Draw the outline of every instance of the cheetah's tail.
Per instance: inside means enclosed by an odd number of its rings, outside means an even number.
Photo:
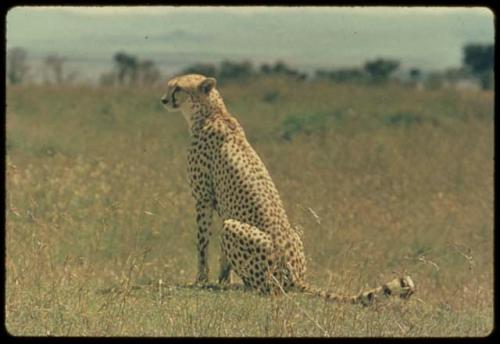
[[[333,301],[345,303],[360,304],[367,306],[373,303],[375,299],[381,297],[398,296],[403,299],[408,299],[415,291],[415,285],[412,279],[408,276],[397,278],[383,285],[367,291],[362,292],[355,296],[344,296],[318,289],[306,284],[301,285],[298,289],[302,292],[323,298],[329,301]]]

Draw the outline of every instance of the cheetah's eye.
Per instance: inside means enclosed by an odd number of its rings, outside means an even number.
[[[183,91],[184,93],[185,91],[185,90],[178,86],[176,86],[173,91],[172,94],[173,97],[179,94],[179,92]]]
[[[176,97],[177,92],[181,91],[182,89],[180,87],[176,86],[173,91],[171,95],[172,103],[174,107],[176,107],[180,104],[177,104],[177,100],[178,100]]]
[[[180,87],[176,86],[175,87],[172,91],[171,93],[171,97],[175,97],[176,93],[181,90]]]

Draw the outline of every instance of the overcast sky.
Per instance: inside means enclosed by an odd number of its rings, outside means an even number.
[[[109,67],[113,54],[122,51],[153,60],[166,68],[177,69],[183,65],[195,62],[216,62],[225,59],[238,60],[249,59],[256,63],[271,62],[282,59],[293,66],[312,69],[319,67],[357,66],[370,59],[381,57],[400,59],[403,66],[429,69],[461,66],[463,45],[471,42],[494,43],[494,15],[488,8],[470,7],[282,7],[174,6],[108,6],[80,7],[54,6],[50,7],[20,6],[9,10],[7,17],[7,48],[18,46],[25,48],[30,59],[41,59],[50,54],[59,54],[76,63],[85,64],[77,68],[93,68],[96,73]]]
[[[439,15],[462,12],[483,14],[489,16],[493,15],[490,9],[483,7],[419,7],[408,7],[402,6],[396,7],[376,6],[378,7],[362,6],[343,6],[341,7],[327,6],[227,6],[123,6],[20,6],[16,9],[26,8],[25,9],[45,11],[48,10],[61,9],[82,14],[103,15],[115,15],[162,14],[174,11],[198,11],[202,12],[213,11],[223,11],[236,12],[241,14],[262,13],[267,13],[275,11],[290,11],[323,12],[327,11],[336,12],[363,14],[375,14],[404,15],[424,14],[429,15]]]

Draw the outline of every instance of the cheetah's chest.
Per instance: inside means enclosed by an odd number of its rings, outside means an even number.
[[[275,186],[267,170],[261,160],[249,144],[241,137],[225,137],[221,139],[215,136],[206,135],[208,137],[194,139],[188,152],[188,170],[189,178],[194,197],[198,199],[210,199],[220,216],[224,219],[232,218],[261,228],[267,232],[282,232],[283,228],[288,228],[289,224],[281,201]]]

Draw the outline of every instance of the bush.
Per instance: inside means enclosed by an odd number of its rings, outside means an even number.
[[[400,64],[399,61],[388,59],[384,59],[380,58],[375,60],[367,62],[364,67],[365,70],[370,76],[373,82],[383,82],[387,80],[392,73],[398,69]]]
[[[197,63],[195,64],[190,66],[182,70],[181,74],[200,74],[209,77],[216,77],[218,76],[218,72],[217,68],[214,64],[206,63]]]
[[[321,79],[325,79],[333,81],[338,83],[349,82],[363,82],[367,80],[367,74],[362,70],[358,68],[344,68],[346,69],[329,70],[325,70],[321,69],[316,71],[316,78]]]
[[[209,77],[214,77],[223,82],[229,80],[244,80],[256,76],[286,76],[295,78],[297,80],[304,80],[307,78],[306,74],[290,67],[282,61],[277,61],[273,66],[265,63],[260,66],[258,70],[256,70],[251,62],[246,60],[241,62],[225,60],[218,65],[207,63],[197,63],[186,68],[181,71],[180,74],[200,74]]]
[[[266,64],[261,65],[260,72],[265,75],[281,75],[293,77],[299,80],[304,80],[308,77],[306,74],[299,71],[288,66],[284,61],[278,60],[273,66]]]
[[[248,61],[244,61],[240,63],[226,60],[221,63],[218,78],[222,80],[233,79],[240,79],[249,77],[256,74],[252,64]]]

